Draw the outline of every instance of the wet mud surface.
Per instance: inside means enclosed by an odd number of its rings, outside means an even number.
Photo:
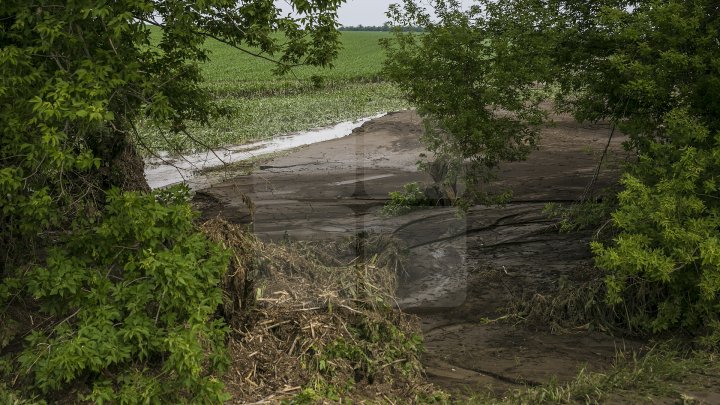
[[[255,173],[225,180],[197,192],[195,202],[206,218],[219,216],[237,223],[254,223],[254,231],[264,239],[328,240],[352,235],[360,231],[391,233],[403,240],[410,250],[410,261],[397,292],[399,307],[420,317],[427,351],[424,361],[431,380],[446,389],[490,389],[501,391],[523,385],[543,384],[555,378],[562,382],[573,378],[582,366],[594,371],[609,367],[618,349],[639,349],[639,343],[581,330],[551,333],[549,329],[489,320],[502,316],[512,300],[525,296],[553,293],[563,279],[571,279],[579,270],[590,270],[589,233],[558,234],[542,210],[548,202],[566,203],[578,199],[593,176],[597,163],[611,133],[608,125],[580,125],[567,118],[556,118],[556,124],[544,130],[539,150],[527,161],[503,165],[492,189],[511,189],[514,200],[501,207],[475,206],[463,217],[450,207],[421,209],[402,216],[388,218],[379,214],[391,191],[401,190],[403,184],[414,181],[431,183],[429,176],[417,170],[416,164],[424,150],[419,140],[422,130],[420,118],[412,111],[394,113],[366,123],[347,137],[311,145],[262,165]],[[615,137],[610,145],[612,163],[601,172],[596,189],[609,186],[617,180],[616,168],[621,162],[621,137]],[[254,211],[249,210],[244,195],[254,202]]]

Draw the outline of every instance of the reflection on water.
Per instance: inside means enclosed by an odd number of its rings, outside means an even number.
[[[263,155],[348,136],[357,128],[366,122],[387,115],[384,113],[365,118],[355,121],[348,121],[332,126],[273,138],[269,140],[248,144],[233,146],[177,157],[172,157],[162,153],[157,157],[145,159],[145,176],[150,187],[155,189],[185,182],[193,189],[198,189],[209,185],[217,174],[213,176],[200,173],[203,169],[219,167],[225,164],[246,160]]]

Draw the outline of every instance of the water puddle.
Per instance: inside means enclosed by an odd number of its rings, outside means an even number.
[[[353,184],[374,180],[386,178],[396,176],[393,174],[382,174],[384,175],[367,176],[362,178],[332,183],[331,185],[338,186]]]
[[[166,154],[161,154],[157,157],[145,159],[145,176],[150,187],[154,189],[165,187],[185,182],[192,189],[199,189],[207,186],[223,175],[219,173],[202,173],[203,170],[220,167],[227,164],[251,159],[263,155],[292,149],[303,146],[344,137],[350,135],[352,131],[369,121],[387,115],[383,113],[353,121],[347,121],[332,126],[276,137],[269,140],[242,145],[230,146],[209,151],[176,157],[172,157]]]

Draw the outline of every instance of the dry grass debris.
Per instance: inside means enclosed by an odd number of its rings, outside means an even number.
[[[334,402],[342,399],[361,400],[373,397],[384,401],[390,398],[412,399],[420,395],[432,395],[433,387],[425,381],[419,357],[422,350],[420,331],[416,318],[398,311],[394,302],[397,272],[402,271],[404,261],[400,244],[384,235],[364,234],[339,242],[318,244],[304,243],[263,243],[238,227],[221,220],[212,220],[203,225],[203,229],[212,239],[225,244],[234,254],[232,269],[225,281],[229,302],[225,304],[226,318],[229,311],[240,311],[241,315],[230,314],[230,319],[243,321],[231,323],[233,330],[230,346],[232,364],[224,380],[236,403],[274,403],[285,400],[295,403]],[[248,288],[252,284],[255,302],[251,308],[246,305],[251,301]]]
[[[614,314],[611,307],[604,302],[604,284],[601,277],[593,280],[577,283],[562,279],[557,290],[551,293],[538,293],[512,300],[509,305],[507,311],[510,318],[518,319],[529,325],[549,329],[554,333],[560,333],[580,329],[598,329],[604,331],[614,331],[618,332]]]
[[[257,274],[259,266],[255,253],[258,247],[258,242],[252,234],[244,231],[241,227],[220,219],[213,219],[202,224],[201,231],[211,240],[220,244],[231,252],[231,260],[229,269],[223,279],[223,315],[227,323],[234,328],[240,327],[244,323],[247,313],[254,303],[255,293],[253,282]]]

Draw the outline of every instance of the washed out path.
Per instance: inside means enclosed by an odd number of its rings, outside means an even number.
[[[397,291],[399,307],[420,316],[427,350],[424,360],[430,379],[446,389],[492,389],[500,391],[522,385],[544,383],[555,377],[562,381],[574,377],[580,368],[603,369],[610,365],[618,349],[636,348],[639,344],[582,329],[552,334],[548,328],[493,322],[515,298],[554,292],[562,281],[590,271],[589,233],[559,234],[550,229],[551,221],[541,212],[548,202],[567,203],[577,199],[593,176],[600,156],[607,143],[610,129],[607,125],[581,125],[568,118],[557,117],[555,124],[544,129],[539,149],[527,161],[502,165],[498,179],[490,187],[496,190],[511,189],[515,198],[503,207],[474,206],[466,216],[459,216],[453,208],[422,209],[403,216],[386,218],[379,213],[389,194],[412,181],[431,183],[429,176],[418,171],[416,164],[424,150],[419,140],[422,130],[420,118],[410,110],[371,120],[346,137],[307,146],[266,163],[251,174],[223,180],[196,193],[195,201],[205,217],[219,216],[238,223],[254,222],[254,231],[264,239],[326,240],[348,236],[361,231],[392,233],[410,246],[410,263]],[[616,179],[619,153],[612,153],[611,164],[602,171],[596,188],[610,186]],[[242,196],[247,195],[256,205],[252,217]],[[610,151],[620,151],[621,137],[610,142]]]

